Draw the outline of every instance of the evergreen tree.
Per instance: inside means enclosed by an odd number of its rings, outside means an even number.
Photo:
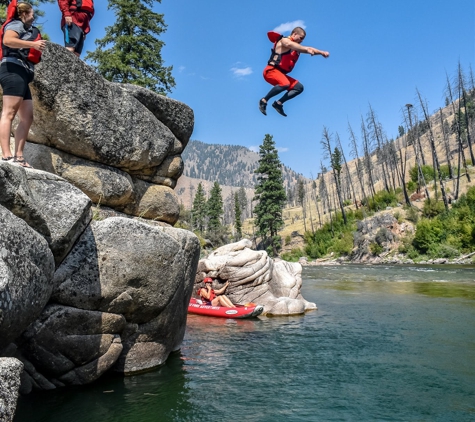
[[[241,213],[241,207],[239,198],[239,194],[236,192],[234,195],[234,201],[235,221],[235,227],[236,231],[235,240],[239,241],[242,237],[242,230]]]
[[[97,70],[105,79],[115,82],[136,84],[161,94],[167,94],[175,85],[175,81],[171,73],[173,66],[165,67],[161,55],[161,50],[164,44],[158,37],[166,31],[166,25],[162,14],[155,13],[151,9],[154,3],[161,3],[161,0],[108,0],[108,9],[114,10],[116,21],[114,25],[106,27],[106,33],[104,38],[95,41],[97,48],[94,52],[89,52],[85,59],[94,62]]]
[[[281,245],[281,240],[278,234],[278,230],[282,228],[284,224],[282,214],[283,209],[286,199],[286,195],[283,184],[281,165],[272,135],[266,134],[262,145],[260,146],[258,167],[255,171],[258,175],[258,182],[255,188],[255,195],[254,200],[259,201],[254,209],[255,217],[255,224],[258,229],[256,234],[262,237],[265,243],[270,240],[269,251],[276,256]]]
[[[297,201],[299,205],[303,207],[304,206],[305,190],[304,182],[302,179],[298,179],[297,184]]]
[[[206,215],[206,200],[205,195],[201,181],[198,185],[191,212],[192,224],[193,228],[197,230],[202,233],[203,233],[205,229]]]
[[[212,188],[210,193],[210,197],[207,204],[208,226],[208,231],[218,230],[222,225],[221,221],[221,217],[224,213],[223,204],[222,193],[221,188],[218,182],[214,182],[213,188]]]

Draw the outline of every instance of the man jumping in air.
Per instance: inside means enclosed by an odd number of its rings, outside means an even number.
[[[303,92],[304,87],[299,81],[287,75],[294,67],[299,57],[300,53],[304,53],[312,55],[321,55],[326,58],[329,57],[329,52],[319,50],[315,48],[300,45],[306,36],[305,30],[300,27],[296,27],[288,38],[272,31],[268,33],[269,40],[274,43],[271,56],[266,67],[263,72],[264,79],[273,86],[267,95],[259,101],[259,110],[265,115],[268,100],[284,91],[287,91],[281,98],[272,104],[276,111],[283,116],[287,116],[283,109],[283,103],[295,97]]]

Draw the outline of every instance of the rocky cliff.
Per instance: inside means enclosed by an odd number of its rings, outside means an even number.
[[[183,168],[181,154],[193,130],[193,111],[186,105],[138,87],[107,82],[81,61],[58,45],[49,43],[32,85],[35,118],[24,154],[35,169],[25,169],[9,163],[0,163],[0,357],[0,420],[10,420],[12,402],[18,392],[27,393],[33,389],[47,390],[63,386],[89,383],[111,370],[126,374],[146,370],[162,364],[171,352],[179,348],[185,332],[187,308],[194,284],[200,249],[199,241],[193,233],[171,227],[178,218],[179,207],[173,188]],[[117,216],[101,220],[92,219],[91,200],[114,208]]]

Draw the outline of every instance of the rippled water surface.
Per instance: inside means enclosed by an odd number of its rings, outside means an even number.
[[[80,422],[218,421],[227,420],[270,421],[475,421],[475,267],[336,266],[304,268],[302,294],[308,300],[316,303],[320,309],[301,316],[234,320],[189,316],[187,333],[181,351],[173,355],[160,370],[138,376],[109,378],[89,386],[31,395],[20,400],[15,422],[55,421]]]

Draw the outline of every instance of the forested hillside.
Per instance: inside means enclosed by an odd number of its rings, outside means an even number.
[[[190,178],[211,181],[217,181],[220,185],[240,187],[253,188],[257,182],[257,178],[253,171],[257,168],[257,163],[259,158],[259,154],[250,150],[244,146],[208,144],[196,140],[190,141],[182,155],[184,163],[184,175]],[[283,166],[282,170],[283,172],[284,186],[288,188],[294,185],[301,176],[290,168]]]

